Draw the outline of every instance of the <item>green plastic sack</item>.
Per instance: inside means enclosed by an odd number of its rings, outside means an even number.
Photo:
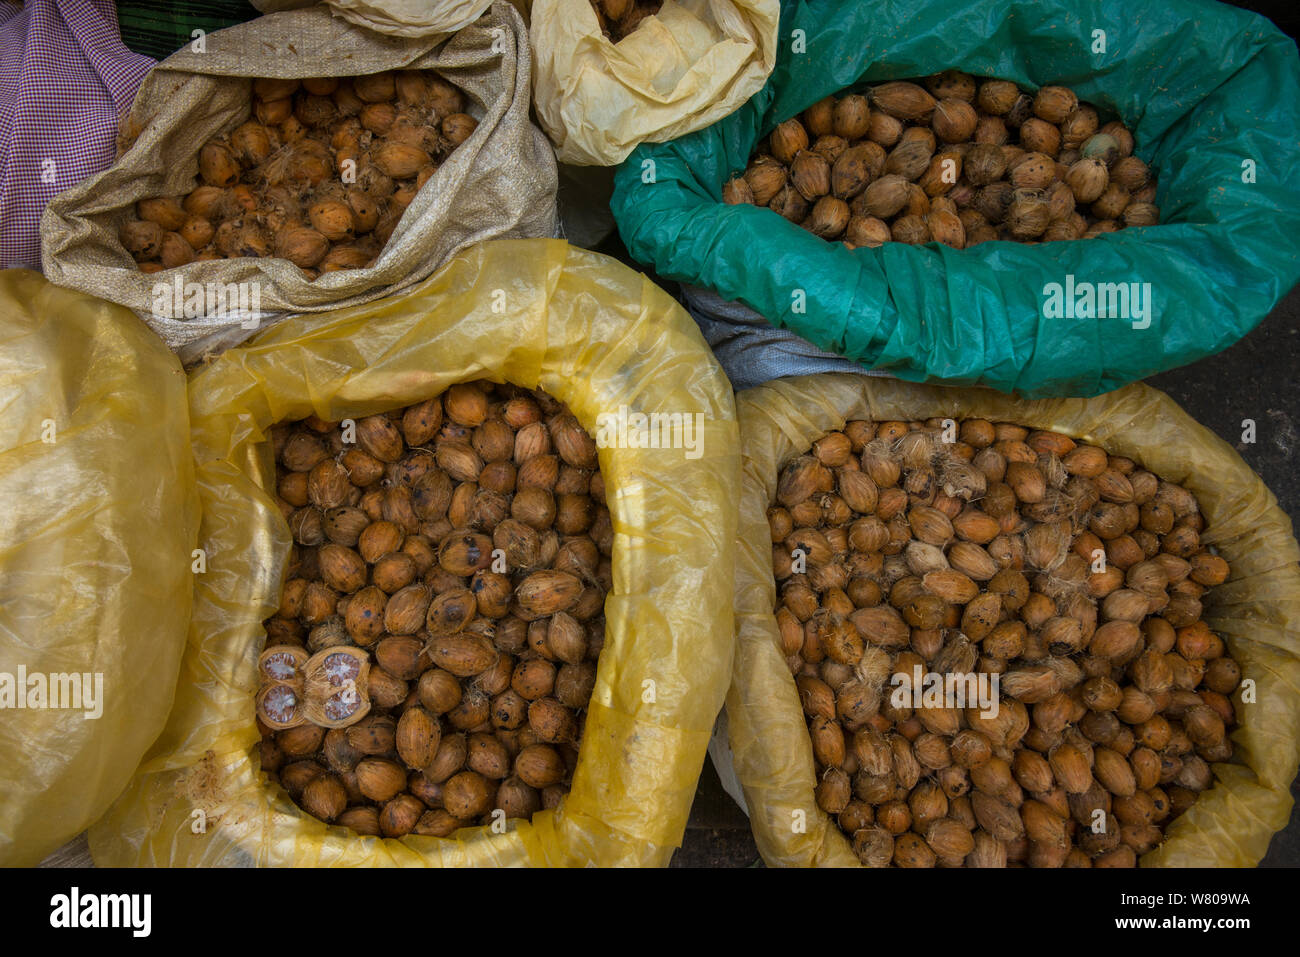
[[[628,250],[663,276],[711,288],[828,350],[907,380],[981,384],[1029,395],[1092,395],[1220,351],[1252,329],[1300,277],[1300,205],[1292,179],[1300,164],[1300,63],[1294,43],[1257,15],[1203,0],[922,0],[905,4],[865,4],[855,0],[791,0],[783,5],[779,60],[766,87],[737,112],[711,127],[666,144],[644,144],[617,170],[612,208]],[[899,243],[854,250],[826,242],[762,208],[721,204],[722,184],[743,169],[760,136],[818,100],[855,84],[930,75],[948,67],[1015,81],[1030,88],[1058,81],[1131,126],[1139,155],[1157,171],[1163,225],[1034,246],[992,241],[961,252],[936,244],[914,247]],[[1043,319],[1043,287],[1071,276],[1082,282],[1150,282],[1155,304],[1148,329],[1120,319]],[[1098,30],[1104,31],[1107,53],[1091,53]],[[1255,163],[1257,182],[1243,183],[1245,162]]]
[[[727,686],[733,645],[731,611],[739,454],[732,393],[689,317],[663,290],[619,263],[556,240],[488,241],[461,253],[411,291],[354,307],[288,320],[193,373],[189,389],[190,420],[207,569],[194,582],[194,610],[174,709],[163,733],[122,796],[89,833],[92,856],[100,866],[664,865],[681,840],[712,728]],[[486,827],[465,828],[448,837],[365,838],[310,817],[268,782],[258,763],[254,703],[264,620],[278,608],[291,540],[288,526],[267,489],[275,486],[270,427],[314,413],[331,421],[373,414],[427,399],[459,381],[483,378],[542,388],[565,402],[591,432],[605,411],[700,413],[700,451],[606,446],[598,453],[615,535],[612,589],[606,599],[606,633],[571,790],[558,809],[511,821],[503,834]]]
[[[190,611],[192,553],[197,535],[198,512],[188,438],[184,376],[179,360],[127,309],[54,286],[30,270],[0,271],[0,545],[0,767],[4,784],[0,810],[0,866],[32,866],[99,817],[128,782],[138,762],[163,728],[172,705]]]
[[[1166,395],[1139,383],[1098,398],[1021,401],[984,390],[960,390],[843,373],[782,378],[737,395],[742,447],[741,517],[736,567],[736,653],[726,707],[730,752],[715,750],[713,761],[740,781],[759,853],[772,866],[858,866],[847,838],[815,802],[815,761],[799,695],[782,653],[775,615],[776,591],[766,510],[774,498],[780,468],[828,431],[841,429],[847,419],[922,420],[934,417],[982,418],[1064,433],[1129,458],[1195,494],[1207,524],[1201,537],[1231,564],[1230,578],[1207,595],[1203,619],[1225,642],[1247,678],[1257,681],[1257,702],[1247,704],[1234,697],[1239,724],[1230,735],[1238,750],[1231,762],[1212,765],[1216,783],[1167,828],[1165,842],[1139,859],[1141,866],[1252,867],[1263,858],[1273,834],[1287,826],[1293,801],[1290,792],[1300,758],[1300,553],[1290,521],[1264,483],[1228,444],[1195,421]]]

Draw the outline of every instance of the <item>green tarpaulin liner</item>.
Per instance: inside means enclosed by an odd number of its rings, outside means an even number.
[[[1294,43],[1261,17],[1205,0],[976,0],[958,5],[942,0],[864,3],[857,0],[799,0],[782,4],[779,59],[768,84],[740,110],[711,127],[665,144],[642,144],[616,172],[612,208],[628,251],[666,277],[711,288],[822,347],[908,380],[979,384],[1028,396],[1093,395],[1220,351],[1252,329],[1300,277],[1300,202],[1294,178],[1300,167],[1300,60]],[[722,204],[721,186],[744,166],[761,136],[818,100],[846,88],[931,74],[950,68],[1015,81],[1028,89],[1063,82],[1108,118],[1121,117],[1137,137],[1137,154],[1157,171],[1162,225],[1124,230],[1092,239],[1027,245],[997,240],[965,250],[897,243],[855,250],[820,239],[767,209]],[[1047,284],[1066,285],[1072,275],[1076,283],[1150,283],[1150,326],[1138,319],[1043,318]]]

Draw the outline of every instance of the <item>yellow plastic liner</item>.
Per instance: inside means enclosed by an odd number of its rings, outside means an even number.
[[[54,286],[34,271],[0,271],[0,544],[0,683],[0,764],[4,780],[0,811],[0,866],[32,866],[94,821],[116,797],[168,718],[184,644],[193,585],[190,566],[199,521],[185,406],[185,378],[178,359],[127,309]],[[44,708],[18,707],[42,702],[35,694],[45,686]]]
[[[831,374],[778,380],[737,395],[737,412],[741,428],[743,485],[736,576],[736,653],[726,707],[736,774],[742,786],[758,848],[767,864],[781,866],[857,866],[847,838],[816,804],[813,752],[795,686],[781,653],[774,613],[776,596],[766,511],[773,499],[780,466],[849,419],[908,420],[976,417],[1058,431],[1130,458],[1165,479],[1183,485],[1198,498],[1207,525],[1201,537],[1231,564],[1231,578],[1207,596],[1204,619],[1226,642],[1246,677],[1257,681],[1258,698],[1253,705],[1234,698],[1240,723],[1231,735],[1237,749],[1233,762],[1212,765],[1217,783],[1167,829],[1165,843],[1141,858],[1142,866],[1254,866],[1265,855],[1272,834],[1286,826],[1292,803],[1290,789],[1300,758],[1300,548],[1272,493],[1229,445],[1196,422],[1165,394],[1138,383],[1092,399],[1020,400],[986,390],[956,389],[850,375]]]
[[[92,854],[100,865],[664,865],[681,839],[711,730],[728,682],[733,644],[730,607],[739,469],[738,435],[731,390],[688,315],[649,280],[612,260],[551,239],[488,242],[458,255],[410,293],[281,325],[217,359],[190,379],[190,414],[208,572],[197,579],[194,614],[174,711],[164,734],[122,797],[91,833]],[[615,534],[612,589],[606,603],[607,632],[571,792],[558,810],[510,823],[507,833],[468,827],[447,838],[364,838],[306,816],[257,766],[253,702],[256,659],[265,638],[261,622],[276,609],[290,545],[289,531],[267,492],[275,477],[268,430],[278,422],[314,414],[330,420],[364,416],[423,400],[460,381],[478,378],[543,388],[565,402],[594,435],[600,414],[630,411],[700,413],[703,430],[699,458],[682,449],[600,448],[599,457]]]

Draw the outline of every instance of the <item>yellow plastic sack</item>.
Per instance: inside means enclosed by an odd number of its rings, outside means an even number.
[[[164,727],[172,702],[190,610],[191,558],[199,522],[187,428],[184,375],[178,359],[127,309],[51,285],[34,271],[0,271],[0,568],[0,857],[1,866],[32,865],[97,819],[125,786],[140,759]]]
[[[1254,866],[1265,854],[1272,834],[1286,826],[1292,802],[1290,789],[1300,758],[1300,552],[1290,522],[1264,484],[1227,444],[1197,423],[1164,394],[1139,383],[1093,399],[1017,400],[991,391],[955,389],[858,376],[829,374],[774,381],[738,395],[743,477],[736,594],[737,651],[726,706],[735,771],[742,786],[759,852],[771,866],[856,866],[858,862],[841,830],[816,806],[813,753],[795,686],[781,654],[773,609],[776,597],[766,510],[773,498],[779,466],[849,419],[916,420],[939,416],[976,417],[1059,431],[1127,457],[1196,494],[1207,523],[1201,540],[1216,547],[1231,566],[1231,578],[1206,602],[1205,621],[1224,638],[1245,675],[1258,683],[1257,704],[1236,703],[1240,724],[1231,736],[1238,749],[1233,763],[1213,765],[1217,783],[1168,828],[1165,844],[1141,858],[1142,866]],[[803,834],[791,828],[800,811],[808,824]]]
[[[618,165],[640,142],[664,142],[705,127],[732,113],[763,86],[775,63],[779,14],[778,0],[666,0],[657,15],[644,19],[635,31],[616,44],[603,36],[590,0],[532,0],[530,18],[530,37],[534,58],[534,103],[540,123],[553,141],[560,161],[577,165]]]
[[[195,608],[176,704],[168,727],[123,796],[91,832],[91,853],[100,865],[664,865],[682,836],[710,733],[726,689],[733,645],[730,609],[739,463],[737,430],[730,388],[686,312],[649,280],[612,260],[553,240],[488,242],[463,253],[407,294],[280,325],[195,373],[190,384],[192,439],[203,518],[199,540],[208,555],[207,573],[196,578]],[[598,414],[628,410],[702,414],[702,456],[688,459],[686,450],[602,448],[599,454],[614,529],[613,586],[606,603],[607,632],[571,792],[556,812],[543,811],[497,835],[482,827],[462,830],[451,837],[364,838],[309,818],[257,768],[253,700],[263,620],[277,608],[290,542],[288,528],[266,492],[275,479],[268,432],[275,423],[315,414],[331,420],[368,415],[428,398],[459,381],[480,378],[544,388],[562,400],[594,435]]]

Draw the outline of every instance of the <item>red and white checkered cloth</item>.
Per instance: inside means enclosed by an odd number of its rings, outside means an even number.
[[[22,5],[0,1],[0,267],[23,266],[40,269],[39,219],[51,197],[112,164],[119,118],[129,107],[142,80],[156,61],[128,50],[121,41],[115,5],[107,0],[28,0]]]

